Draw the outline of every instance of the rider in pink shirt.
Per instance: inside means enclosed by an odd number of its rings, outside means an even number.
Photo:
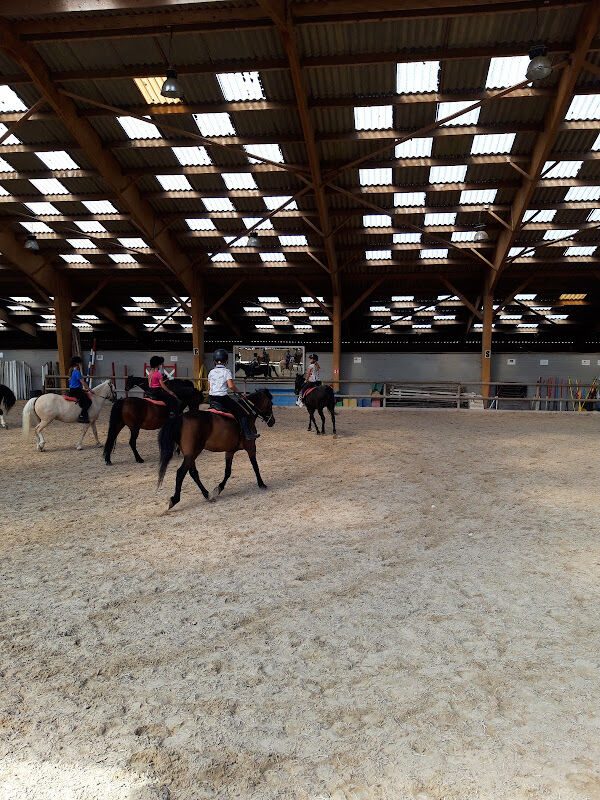
[[[177,396],[168,387],[165,383],[163,374],[159,368],[164,362],[164,358],[157,356],[153,356],[150,360],[150,370],[148,376],[148,382],[149,386],[147,395],[153,399],[162,401],[166,403],[170,416],[176,416],[180,411],[180,405]]]

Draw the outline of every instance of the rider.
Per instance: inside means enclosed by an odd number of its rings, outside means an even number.
[[[176,394],[169,389],[165,383],[163,374],[160,368],[164,363],[164,358],[159,356],[152,356],[150,360],[150,369],[148,375],[148,389],[146,393],[151,399],[165,402],[170,417],[176,416],[180,411],[180,404]]]
[[[225,349],[220,348],[214,351],[213,358],[216,366],[208,373],[209,388],[209,401],[210,407],[232,413],[240,424],[244,438],[250,440],[258,438],[259,434],[251,430],[249,417],[241,405],[227,394],[227,388],[234,392],[238,392],[231,372],[227,367],[228,355]]]
[[[299,397],[301,398],[307,389],[321,385],[320,376],[320,366],[318,362],[318,355],[314,353],[309,355],[309,367],[305,382],[300,390]]]
[[[78,418],[78,422],[89,424],[88,410],[92,404],[92,401],[87,394],[90,390],[83,378],[81,370],[82,360],[80,356],[73,356],[70,361],[69,378],[69,388],[68,395],[77,398],[79,406],[81,407],[81,412]]]

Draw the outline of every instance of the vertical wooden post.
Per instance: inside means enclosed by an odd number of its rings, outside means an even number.
[[[200,375],[204,362],[204,284],[202,276],[195,270],[193,279],[192,294],[190,298],[192,323],[194,378]]]
[[[54,303],[56,322],[56,332],[59,366],[60,375],[67,375],[71,357],[72,347],[72,304],[70,287],[68,277],[64,271],[57,271],[55,276]]]
[[[333,387],[334,391],[339,391],[340,386],[341,342],[342,302],[340,294],[335,294],[333,298]]]
[[[481,364],[481,379],[482,383],[491,381],[492,332],[493,316],[493,292],[491,288],[493,277],[491,273],[486,278],[483,296],[483,320],[482,341]],[[484,397],[489,397],[490,391],[490,385],[482,385],[481,392]]]

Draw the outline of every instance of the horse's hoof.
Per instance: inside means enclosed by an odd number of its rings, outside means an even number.
[[[98,441],[97,443],[96,441],[96,446],[99,447],[103,447],[102,443]]]
[[[109,460],[105,460],[106,465],[111,466],[113,465],[111,461]]]
[[[206,499],[210,502],[213,502],[218,498],[222,491],[222,488],[218,485],[216,486],[215,486],[211,492],[209,492]]]
[[[267,489],[267,485],[263,483],[258,485],[261,490],[265,490]]]
[[[177,501],[173,498],[175,497],[171,497],[168,504],[166,511],[168,511],[173,508]]]
[[[76,447],[77,450],[81,451],[83,448],[83,446],[78,444]]]
[[[36,447],[39,452],[43,452],[44,448],[45,445],[43,444],[38,443],[36,446]]]
[[[141,458],[136,458],[136,462],[140,464],[144,463],[144,459],[140,457]]]

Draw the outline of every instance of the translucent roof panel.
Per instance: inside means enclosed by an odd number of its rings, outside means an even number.
[[[110,201],[103,200],[101,201],[82,201],[83,205],[87,208],[90,213],[95,214],[109,214],[118,213],[117,210]]]
[[[195,166],[210,165],[212,162],[205,147],[201,146],[172,147],[172,152],[179,162],[181,164],[185,166]]]
[[[273,230],[273,225],[271,219],[265,219],[261,221],[261,217],[243,217],[242,220],[247,229],[248,229],[259,223],[256,230]]]
[[[438,91],[439,87],[439,79],[440,61],[420,61],[416,62],[401,63],[397,64],[396,89],[398,94],[421,93]]]
[[[566,120],[600,120],[600,94],[593,94],[591,95],[575,95],[572,100],[565,117]]]
[[[281,235],[278,237],[281,245],[284,246],[307,246],[308,244],[307,240],[305,235],[301,234],[295,235]]]
[[[207,113],[193,114],[193,117],[202,136],[210,137],[213,136],[226,136],[235,135],[236,132],[229,114],[225,112],[220,112],[216,113]]]
[[[564,256],[584,257],[593,255],[596,249],[596,246],[573,246],[567,248],[564,252]]]
[[[524,247],[513,247],[509,249],[508,257],[514,257],[519,255],[525,251],[527,249]]]
[[[428,249],[424,249],[420,251],[420,257],[423,259],[438,259],[447,258],[448,254],[448,248],[430,248]]]
[[[248,247],[248,236],[243,236],[237,239],[236,236],[225,236],[224,240],[226,244],[234,248]]]
[[[13,166],[7,162],[4,158],[0,157],[0,172],[13,172],[15,171]]]
[[[247,72],[215,74],[224,97],[228,101],[247,101],[265,99],[264,93],[259,74],[257,71]]]
[[[286,259],[284,254],[280,252],[260,252],[260,257],[263,262],[284,262]]]
[[[600,209],[593,209],[590,213],[587,218],[587,221],[592,222],[600,222]]]
[[[438,103],[436,115],[436,120],[441,120],[474,104],[469,101],[451,101],[449,102],[442,102]],[[480,113],[480,107],[476,107],[470,111],[451,120],[442,124],[442,126],[466,125],[477,124]]]
[[[42,222],[21,222],[20,224],[30,233],[36,234],[39,233],[53,233],[52,229],[46,223]]]
[[[390,260],[392,256],[391,250],[366,250],[365,253],[365,258],[368,260]]]
[[[20,140],[13,134],[12,134],[4,140],[2,144],[5,145],[9,145],[20,144]],[[6,133],[8,129],[4,123],[0,123],[0,136]]]
[[[534,222],[551,222],[556,214],[556,210],[543,210],[529,209],[525,211],[523,217],[523,221],[526,222],[530,220]]]
[[[575,177],[579,172],[583,163],[582,161],[558,161],[554,165],[552,161],[546,161],[542,170],[543,179],[564,178]]]
[[[283,154],[279,145],[277,144],[253,144],[251,145],[243,145],[244,149],[250,156],[254,155],[272,162],[279,163],[284,163]],[[254,159],[250,158],[250,163],[256,163]]]
[[[556,229],[554,230],[547,230],[544,234],[543,239],[551,241],[560,240],[570,237],[577,233],[579,229]]]
[[[456,220],[456,213],[446,212],[444,213],[429,213],[425,214],[424,223],[425,226],[442,226],[454,225]]]
[[[162,87],[166,79],[166,75],[161,76],[143,77],[134,77],[133,82],[147,104],[152,105],[159,105],[176,103],[180,102],[180,98],[172,98],[166,97],[161,94]]]
[[[596,151],[600,150],[600,132],[591,147],[591,151]]]
[[[376,130],[391,129],[393,126],[393,105],[387,105],[385,106],[358,106],[354,108],[354,117],[356,130]]]
[[[451,237],[451,242],[471,242],[475,240],[476,231],[453,231]]]
[[[2,186],[0,186],[0,196],[9,196],[10,193]]]
[[[396,192],[394,195],[394,207],[417,207],[425,205],[425,192]]]
[[[511,87],[525,80],[527,67],[530,59],[526,54],[521,56],[495,57],[491,58],[485,85],[489,89],[499,89]]]
[[[201,200],[207,211],[212,212],[235,211],[235,208],[232,202],[229,198],[210,198],[206,197]]]
[[[420,138],[412,138],[395,146],[395,158],[423,158],[430,157],[432,153],[433,137],[422,137]]]
[[[462,190],[459,202],[461,204],[490,204],[494,202],[497,193],[497,189],[482,189],[478,190]]]
[[[116,263],[137,263],[135,258],[131,254],[125,253],[112,253],[108,256]]]
[[[68,263],[74,264],[75,263],[83,263],[90,264],[89,260],[80,254],[61,254],[60,257]]]
[[[120,244],[124,247],[129,248],[146,248],[147,246],[143,239],[139,237],[119,237],[118,240]]]
[[[27,202],[24,204],[33,214],[40,215],[61,215],[58,209],[50,203],[46,202]]]
[[[89,233],[106,232],[106,229],[100,222],[91,220],[84,220],[82,221],[74,221],[74,223],[82,232]]]
[[[359,180],[361,186],[388,185],[392,185],[392,168],[364,168],[359,170]]]
[[[186,176],[182,175],[156,175],[155,177],[165,191],[190,191],[193,189]]]
[[[11,112],[26,111],[27,107],[22,100],[10,86],[6,85],[0,85],[0,112]]]
[[[216,253],[216,254],[210,257],[213,262],[233,262],[234,259],[231,253]]]
[[[69,194],[70,192],[59,180],[52,178],[48,179],[31,179],[30,181],[34,187],[44,195],[51,194]]]
[[[565,196],[565,201],[595,201],[600,199],[600,186],[585,186],[583,187],[570,187]]]
[[[36,153],[37,157],[50,169],[63,170],[72,170],[79,169],[79,166],[66,151],[49,151]]]
[[[297,210],[298,208],[296,201],[292,200],[292,196],[264,196],[263,200],[267,208],[271,211],[278,208],[288,201],[289,201],[284,210]]]
[[[76,238],[78,239],[71,238],[67,238],[66,241],[75,249],[94,249],[98,246],[88,238]]]
[[[117,116],[117,120],[129,138],[133,140],[141,139],[158,139],[163,137],[155,124],[127,116]]]
[[[230,190],[248,190],[257,189],[258,187],[252,173],[222,173],[221,176],[226,186]]]
[[[393,243],[398,244],[417,243],[421,242],[421,238],[422,234],[418,232],[405,232],[401,233],[397,233],[393,234]]]
[[[363,227],[368,228],[391,227],[392,223],[391,216],[383,214],[368,214],[363,216]]]
[[[467,169],[467,165],[445,165],[443,166],[434,166],[430,167],[429,178],[429,182],[434,184],[441,183],[460,183],[464,182]]]
[[[471,149],[471,154],[499,154],[510,153],[512,149],[516,135],[515,133],[500,133],[496,134],[478,134],[474,136]]]
[[[211,218],[187,218],[185,221],[190,229],[197,231],[216,230],[214,223]]]

